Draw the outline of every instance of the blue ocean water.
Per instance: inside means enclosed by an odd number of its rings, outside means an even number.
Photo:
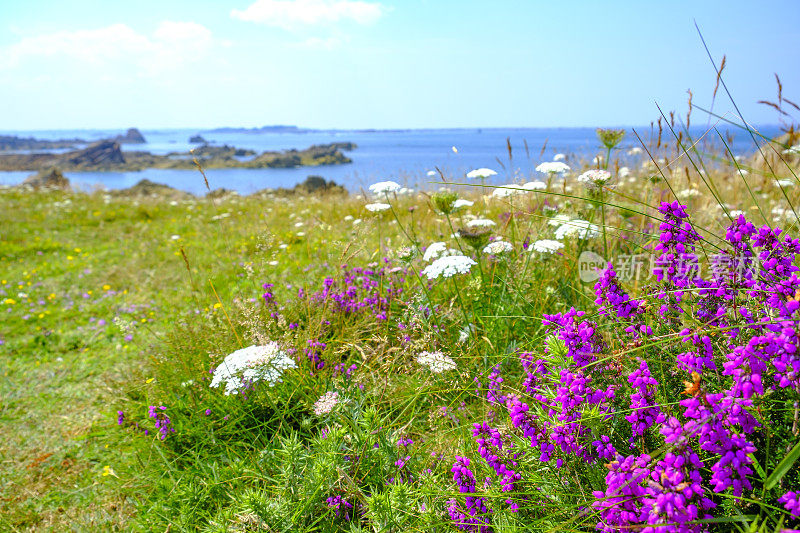
[[[246,194],[263,188],[290,187],[302,181],[309,175],[318,175],[357,191],[377,181],[394,180],[411,187],[432,187],[439,178],[427,176],[428,171],[438,168],[452,181],[462,181],[465,173],[474,168],[487,167],[499,172],[494,183],[507,183],[519,179],[539,177],[534,169],[539,163],[551,160],[556,153],[568,154],[568,162],[581,158],[590,159],[601,152],[594,128],[489,128],[483,129],[257,131],[218,131],[189,129],[141,130],[148,142],[140,145],[123,145],[123,150],[144,150],[159,154],[187,151],[194,146],[187,141],[191,135],[200,134],[212,144],[224,144],[261,151],[269,150],[302,149],[314,144],[349,141],[357,144],[358,148],[346,154],[353,160],[353,164],[285,169],[210,169],[206,171],[211,188],[227,188]],[[136,172],[69,172],[65,174],[75,186],[84,189],[100,187],[115,189],[129,187],[144,178],[197,194],[207,192],[202,176],[195,170],[148,169]],[[82,138],[90,141],[113,137],[123,132],[116,130],[50,130],[46,131],[0,131],[1,134],[48,139]],[[751,153],[755,148],[747,132],[731,131],[735,134],[732,148],[735,154]],[[0,172],[0,184],[18,184],[32,172]],[[620,151],[639,144],[629,129]],[[764,127],[760,132],[772,137],[780,132],[777,127]],[[645,141],[650,135],[650,126],[636,128]],[[511,143],[513,157],[510,161],[506,141]],[[701,135],[704,131],[699,128],[692,135]]]

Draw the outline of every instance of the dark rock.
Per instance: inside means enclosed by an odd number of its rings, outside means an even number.
[[[77,167],[90,168],[94,169],[111,167],[125,164],[125,158],[122,153],[118,142],[106,140],[97,142],[84,149],[64,154],[63,159],[70,165]]]
[[[27,177],[21,185],[34,188],[48,188],[66,190],[70,190],[70,184],[68,180],[57,167],[51,167],[51,168],[39,171],[38,173]]]
[[[25,150],[43,150],[54,149],[73,148],[77,145],[82,144],[87,144],[87,142],[79,139],[43,140],[30,137],[26,138],[4,135],[0,135],[0,151]]]
[[[207,141],[202,136],[198,134],[190,137],[188,142],[194,144],[207,144]]]
[[[109,192],[115,196],[132,197],[155,197],[178,198],[188,198],[192,196],[191,194],[174,188],[167,185],[154,182],[146,179],[142,179],[132,187]]]
[[[135,128],[131,128],[127,130],[126,135],[119,135],[113,140],[119,143],[126,144],[142,144],[146,143],[146,140],[139,130]]]

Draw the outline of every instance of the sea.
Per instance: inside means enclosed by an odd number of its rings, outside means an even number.
[[[291,188],[313,174],[333,181],[353,192],[364,190],[373,182],[391,180],[411,188],[435,189],[441,182],[440,171],[450,182],[463,183],[465,174],[475,168],[491,168],[498,173],[491,182],[499,184],[543,178],[534,169],[540,162],[553,160],[555,154],[565,154],[567,164],[577,165],[603,153],[594,128],[503,128],[368,130],[312,130],[285,128],[246,130],[222,128],[216,130],[180,129],[140,130],[148,143],[122,145],[123,150],[143,150],[158,154],[187,151],[198,145],[189,143],[189,137],[199,134],[211,144],[251,149],[258,152],[305,148],[311,145],[338,142],[354,142],[358,148],[345,154],[353,160],[351,164],[281,169],[252,169],[234,168],[205,170],[211,189],[224,188],[247,194],[266,188]],[[75,189],[86,190],[127,188],[145,179],[199,195],[208,192],[203,178],[197,170],[147,169],[128,172],[69,172],[65,174]],[[125,132],[118,130],[74,130],[6,131],[0,134],[51,140],[80,138],[91,141],[114,137]],[[724,130],[720,133],[733,135],[732,151],[738,155],[746,155],[756,150],[752,138],[745,130]],[[19,185],[32,171],[1,171],[0,185]],[[623,165],[629,160],[628,151],[640,143],[627,127],[627,134],[617,153]],[[635,129],[646,143],[655,134],[649,125]],[[758,129],[764,136],[773,137],[781,134],[778,126],[765,126]],[[698,139],[707,131],[698,126],[689,131]],[[704,139],[719,139],[712,130]]]

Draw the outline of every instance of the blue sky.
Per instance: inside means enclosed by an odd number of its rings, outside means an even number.
[[[775,98],[774,71],[782,77],[785,97],[800,102],[800,69],[795,47],[800,40],[800,1],[699,1],[686,2],[598,1],[341,0],[137,1],[0,1],[0,130],[29,129],[202,127],[283,124],[328,128],[480,127],[529,127],[645,125],[658,116],[656,104],[685,113],[687,89],[692,89],[697,104],[709,106],[716,77],[692,23],[696,18],[717,61],[728,55],[724,76],[746,119],[755,124],[777,123],[777,114],[755,101]],[[714,108],[725,114],[733,109],[722,91]],[[706,121],[695,111],[695,122]]]

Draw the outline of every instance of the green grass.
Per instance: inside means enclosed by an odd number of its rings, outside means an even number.
[[[708,239],[704,246],[713,251],[730,220],[718,203],[793,229],[782,192],[758,161],[747,161],[750,177],[735,177],[732,162],[709,163],[702,176],[693,162],[664,148],[660,153],[673,162],[667,171],[641,161],[601,199],[588,195],[578,184],[498,200],[452,185],[476,204],[447,218],[435,212],[426,193],[392,198],[393,211],[370,215],[362,197],[227,196],[219,199],[121,198],[102,195],[0,189],[0,360],[4,361],[0,386],[0,528],[11,530],[163,530],[168,523],[177,530],[258,530],[268,517],[286,526],[332,531],[345,526],[319,501],[323,491],[357,494],[376,530],[446,530],[444,517],[426,509],[441,509],[454,490],[445,488],[453,455],[472,447],[471,422],[485,420],[487,407],[474,399],[475,377],[485,382],[495,364],[512,361],[514,351],[542,349],[542,314],[590,306],[595,296],[578,278],[577,259],[581,252],[638,253],[653,242],[653,205],[675,194],[691,207],[695,227]],[[484,254],[471,277],[428,286],[415,277],[424,266],[419,257],[404,263],[401,248],[421,249],[437,240],[458,246],[450,236],[473,214],[499,221],[493,231],[520,249],[525,239],[553,238],[545,197],[562,211],[600,225],[602,204],[606,231],[595,239],[566,239],[562,254],[548,258],[525,253],[492,263]],[[208,370],[234,349],[264,340],[277,340],[301,353],[309,340],[325,337],[327,370],[312,378],[306,366],[272,390],[256,389],[247,403],[207,387]],[[403,305],[393,302],[385,324],[364,316],[346,317],[307,298],[295,298],[300,287],[312,295],[325,277],[338,277],[342,266],[381,265],[385,256],[408,269],[401,280],[385,276],[403,288]],[[404,434],[415,436],[414,465],[433,452],[448,458],[411,487],[385,485],[397,452],[391,443]],[[125,411],[127,421],[151,428],[147,405],[166,405],[178,431],[164,442],[116,422],[118,408]],[[539,502],[553,514],[537,523],[541,529],[554,529],[580,498],[580,490],[563,479],[551,488],[554,499]],[[433,349],[449,352],[458,361],[458,373],[439,376],[419,373],[414,354]],[[333,420],[312,416],[312,404],[321,394],[334,388],[350,399]],[[280,319],[273,319],[260,302],[263,282],[274,283]],[[330,367],[341,360],[361,367],[354,382],[330,375]],[[523,526],[508,514],[496,518],[510,531]],[[799,187],[786,187],[789,201],[797,205]],[[547,472],[541,472],[541,487],[554,482]],[[318,432],[327,426],[332,436],[323,440]],[[469,338],[461,344],[457,339],[465,327]],[[436,305],[429,317],[418,308]],[[395,326],[405,324],[409,339]]]

